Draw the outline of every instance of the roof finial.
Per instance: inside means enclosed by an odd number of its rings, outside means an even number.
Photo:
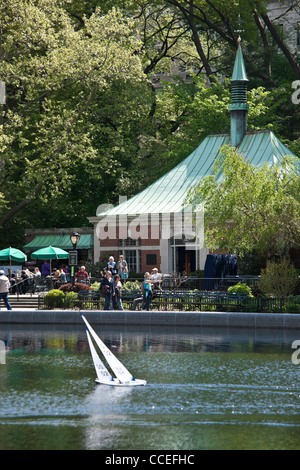
[[[241,33],[245,30],[243,29],[242,28],[242,21],[240,13],[239,12],[238,19],[239,29],[236,30],[237,34],[238,32],[239,34],[237,41],[238,42],[238,46],[240,46],[241,42]]]

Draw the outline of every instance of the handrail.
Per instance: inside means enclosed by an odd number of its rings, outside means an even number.
[[[14,285],[12,285],[12,283],[10,289],[15,288],[16,288],[17,300],[19,300],[19,296],[20,294],[19,290],[19,286],[23,284],[27,281],[33,279],[31,278],[26,278],[28,279],[23,279],[17,282],[16,281]],[[11,279],[10,278],[10,282],[11,284]],[[32,291],[31,294],[32,296]]]

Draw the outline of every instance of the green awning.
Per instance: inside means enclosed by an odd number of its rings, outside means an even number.
[[[30,242],[22,247],[26,250],[31,250],[33,251],[42,248],[50,246],[61,248],[65,250],[72,250],[73,248],[70,239],[70,235],[38,235]],[[91,234],[81,234],[79,242],[76,249],[93,249],[94,244],[93,235]]]

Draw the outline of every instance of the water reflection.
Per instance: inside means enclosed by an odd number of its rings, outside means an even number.
[[[96,326],[94,329],[112,351],[116,353],[125,353],[129,351],[154,352],[230,352],[240,350],[250,352],[258,352],[267,350],[281,352],[286,352],[290,350],[292,342],[300,336],[300,330],[298,333],[292,330],[283,331],[279,330],[224,328],[197,328],[147,327],[143,328],[133,327],[122,328],[105,326]],[[29,352],[40,351],[58,353],[88,351],[89,349],[84,327],[61,326],[57,327],[48,326],[8,325],[1,325],[0,334],[0,340],[4,341],[7,350]]]
[[[133,390],[132,388],[102,386],[96,386],[94,390],[87,397],[85,401],[86,410],[89,414],[87,421],[87,425],[85,429],[85,449],[107,449],[114,448],[114,443],[121,438],[123,432],[122,429],[115,425],[111,427],[109,424],[114,423],[119,423],[126,420],[126,415],[122,417],[120,411],[121,404],[124,399],[129,400]]]

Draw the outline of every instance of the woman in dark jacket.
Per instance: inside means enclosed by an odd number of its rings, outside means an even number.
[[[105,297],[104,310],[111,310],[110,305],[112,301],[113,288],[113,284],[112,273],[109,271],[107,271],[105,277],[104,276],[101,282],[100,289],[101,292],[105,291],[104,292]]]
[[[118,306],[119,310],[124,310],[122,304],[121,296],[122,288],[122,284],[120,280],[120,276],[121,275],[117,274],[114,276],[113,289],[113,298],[112,296],[113,309],[116,310]]]

